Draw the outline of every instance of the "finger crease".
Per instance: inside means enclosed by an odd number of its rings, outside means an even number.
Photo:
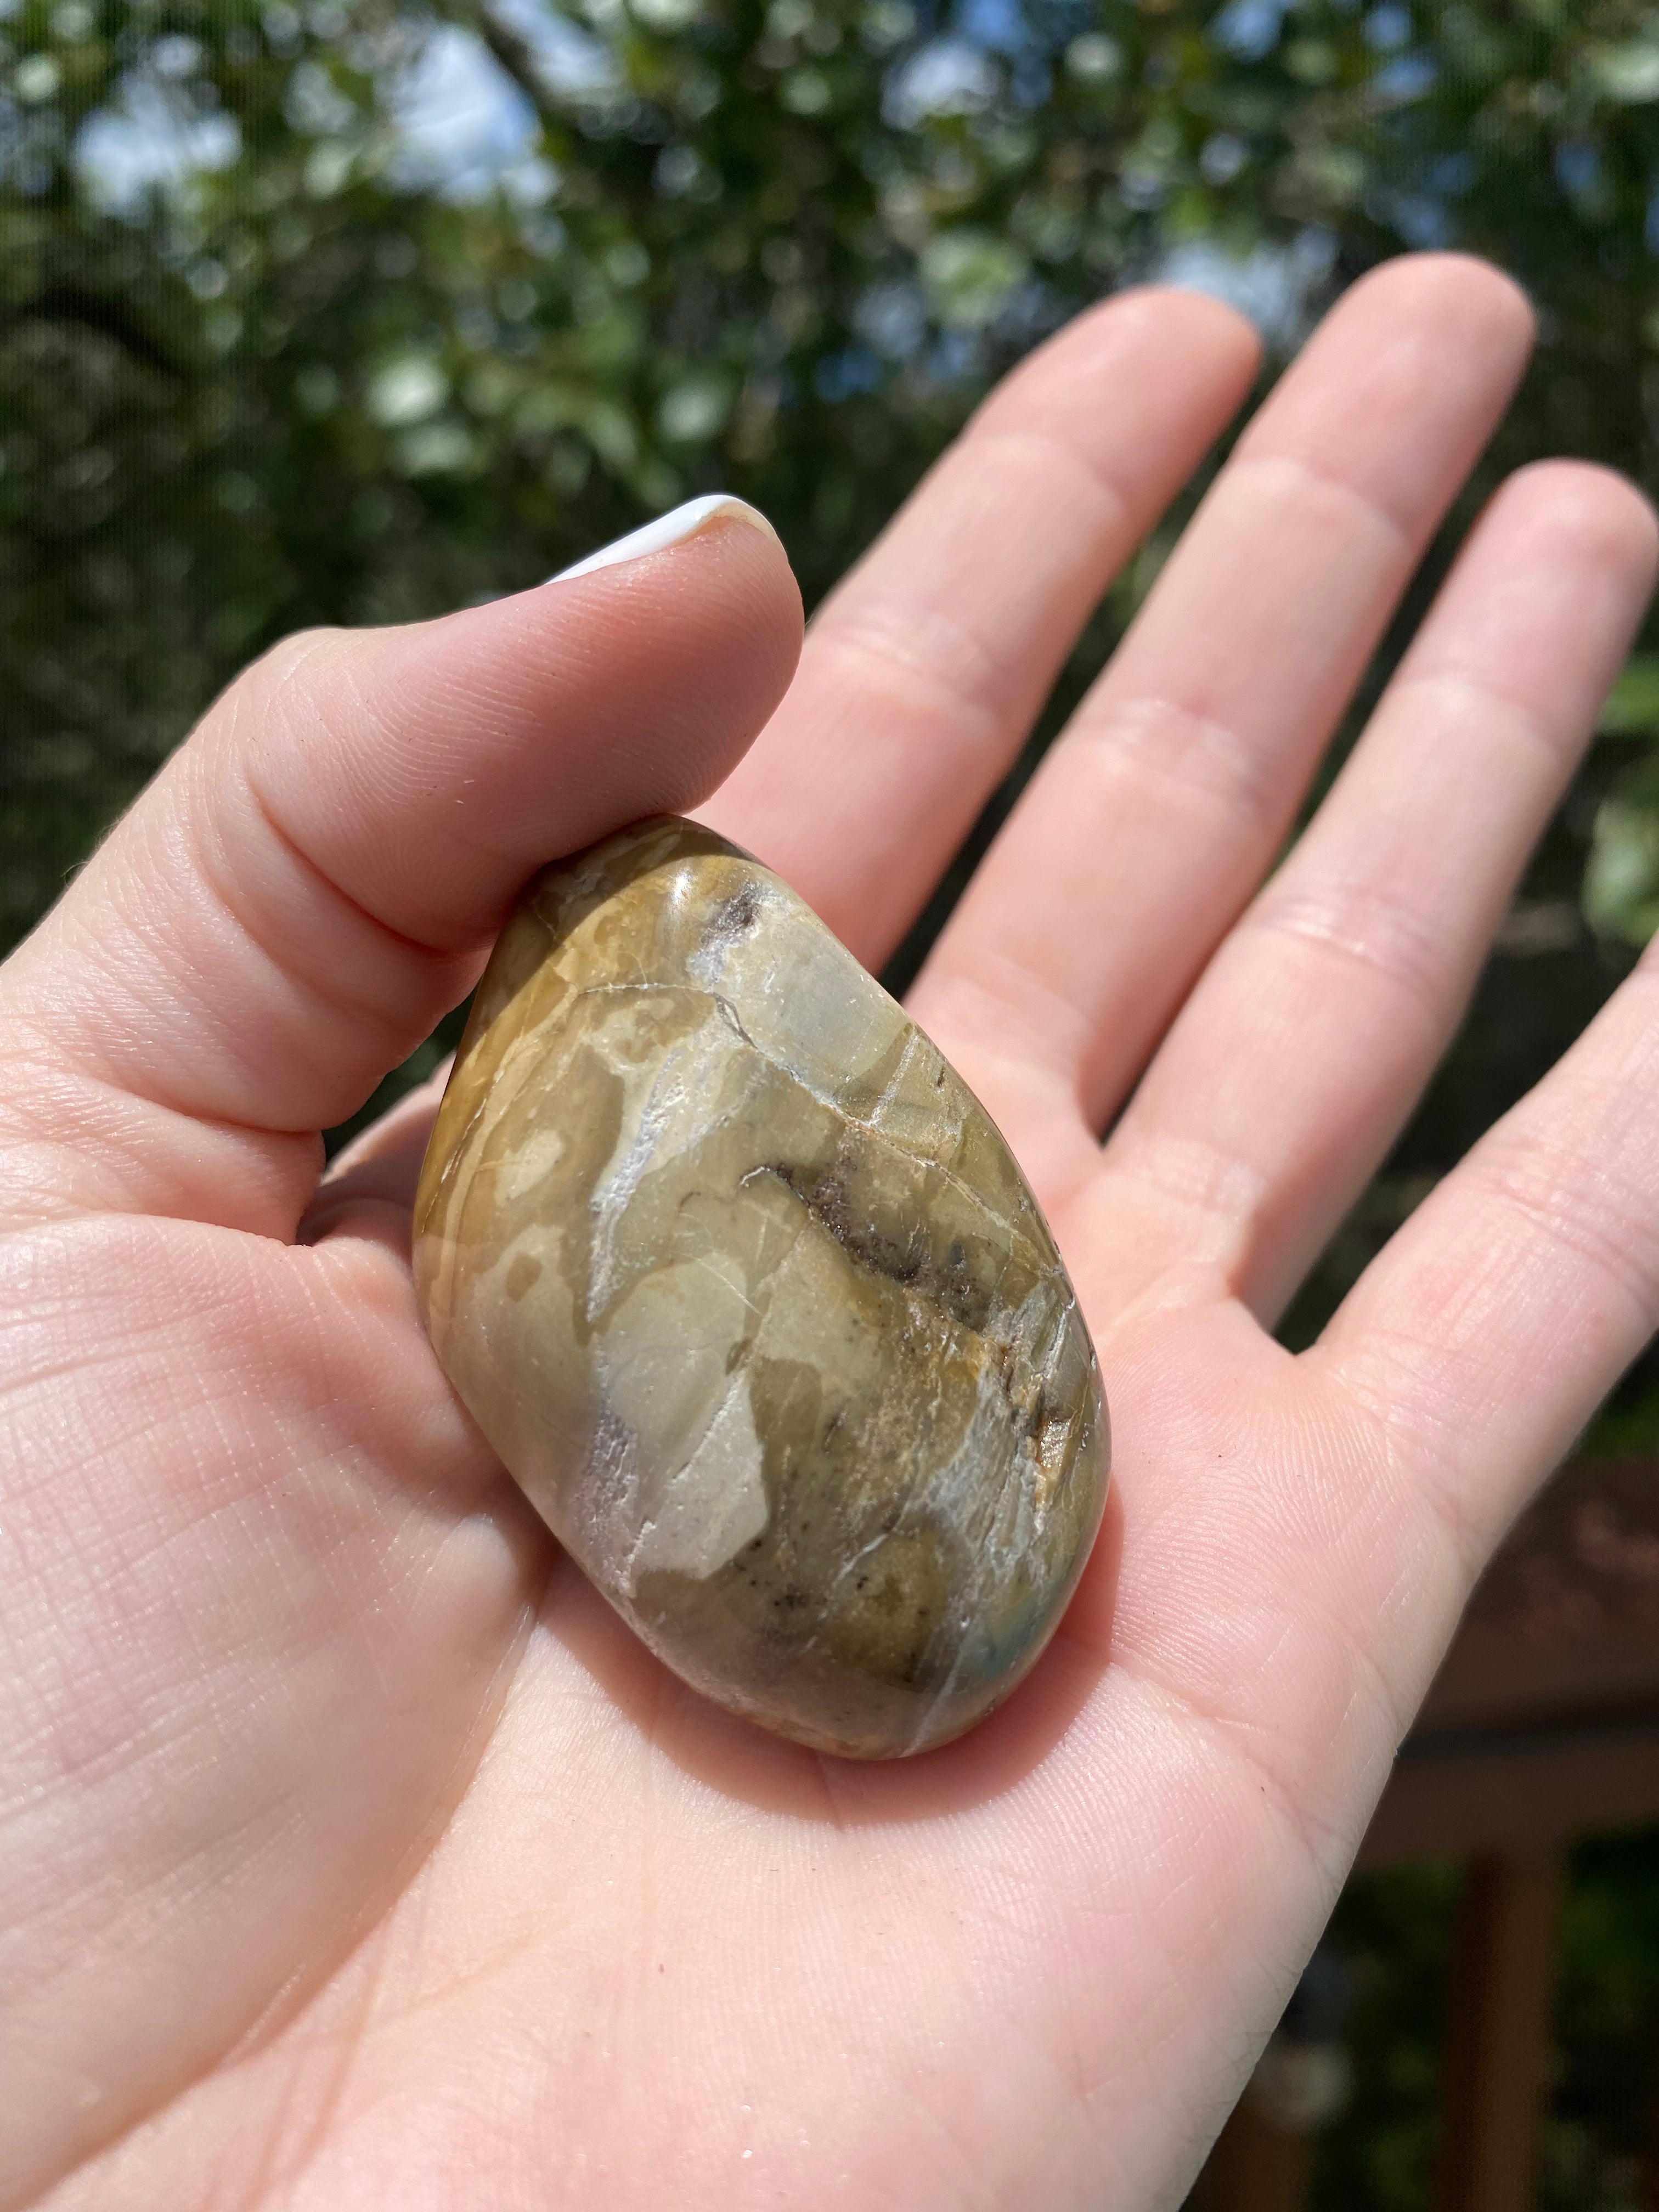
[[[1288,890],[1276,892],[1246,921],[1240,937],[1288,937],[1363,967],[1401,988],[1426,1012],[1437,1029],[1444,1027],[1452,1010],[1446,971],[1449,959],[1447,932],[1413,904],[1368,890],[1361,894],[1334,888],[1326,891]]]
[[[1449,1425],[1432,1413],[1436,1437],[1407,1434],[1399,1416],[1401,1405],[1422,1407],[1424,1370],[1443,1360],[1443,1346],[1376,1331],[1359,1354],[1332,1358],[1323,1345],[1316,1343],[1298,1357],[1317,1366],[1334,1384],[1376,1438],[1377,1460],[1401,1495],[1407,1490],[1426,1505],[1455,1565],[1461,1589],[1471,1589],[1492,1552],[1492,1533],[1472,1511],[1472,1502],[1441,1475],[1451,1473],[1443,1442]],[[1409,1369],[1410,1381],[1404,1389],[1390,1367],[1391,1352],[1394,1366]]]
[[[305,851],[283,824],[252,778],[244,774],[238,778],[258,819],[281,852],[296,866],[305,878],[344,911],[346,917],[368,929],[386,948],[410,957],[423,966],[439,968],[453,965],[460,955],[456,949],[441,947],[406,935],[356,899]],[[264,933],[239,902],[231,889],[230,872],[214,864],[226,858],[217,839],[204,839],[198,832],[195,841],[216,896],[231,915],[264,950],[270,951]],[[337,976],[339,963],[330,962],[331,975]]]
[[[1089,454],[1056,437],[1033,432],[1018,432],[971,428],[961,450],[978,455],[990,449],[1005,448],[1017,457],[1035,453],[1056,462],[1065,476],[1068,501],[1075,501],[1079,475],[1086,487],[1097,494],[1107,514],[1103,526],[1105,531],[1123,530],[1134,506],[1124,487]]]
[[[1203,1138],[1163,1130],[1139,1133],[1127,1121],[1110,1138],[1103,1161],[1103,1174],[1122,1177],[1176,1207],[1183,1215],[1204,1220],[1226,1233],[1210,1251],[1188,1255],[1224,1272],[1230,1296],[1237,1294],[1231,1273],[1243,1263],[1248,1231],[1265,1210],[1271,1191],[1263,1173],[1245,1158]]]
[[[1551,1175],[1552,1159],[1534,1154],[1525,1166],[1489,1169],[1486,1184],[1490,1191],[1542,1234],[1547,1243],[1571,1253],[1603,1273],[1634,1305],[1645,1330],[1659,1315],[1659,1254],[1649,1262],[1619,1234],[1644,1218],[1651,1205],[1650,1193],[1618,1189],[1604,1164],[1570,1163],[1557,1175]],[[1595,1179],[1587,1182],[1587,1167]]]
[[[889,689],[905,684],[920,695],[923,707],[975,727],[966,750],[989,750],[999,740],[1014,709],[1006,678],[981,642],[944,617],[902,630],[870,615],[836,615],[811,634],[805,653],[811,657],[825,655],[872,669],[877,687]],[[860,695],[870,688],[865,679],[854,680]]]
[[[1179,792],[1194,792],[1234,812],[1243,809],[1251,818],[1261,842],[1279,835],[1287,810],[1278,766],[1232,722],[1204,715],[1165,697],[1149,695],[1115,701],[1091,711],[1086,705],[1054,757],[1060,766],[1080,746],[1083,757],[1095,757],[1109,775],[1163,782]]]
[[[1423,694],[1431,701],[1438,696],[1473,709],[1479,719],[1488,720],[1498,714],[1512,723],[1512,731],[1534,747],[1550,769],[1559,775],[1567,764],[1571,748],[1551,734],[1548,726],[1531,707],[1498,687],[1462,672],[1444,670],[1396,675],[1382,703],[1386,709],[1407,700],[1419,704]]]
[[[1401,555],[1409,556],[1415,550],[1421,533],[1373,496],[1332,471],[1297,455],[1269,452],[1255,453],[1247,452],[1236,457],[1226,474],[1235,482],[1255,475],[1290,478],[1297,488],[1327,496],[1350,508],[1388,538]]]

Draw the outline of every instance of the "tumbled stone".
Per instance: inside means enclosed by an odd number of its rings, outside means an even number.
[[[416,1286],[441,1364],[486,1436],[562,1542],[644,1641],[684,1679],[720,1704],[817,1748],[870,1758],[912,1753],[955,1735],[989,1711],[1031,1665],[1056,1624],[1096,1534],[1106,1485],[1107,1426],[1094,1352],[1052,1239],[1003,1139],[941,1054],[793,891],[757,862],[696,824],[659,817],[546,869],[528,887],[484,974],[425,1160],[415,1217]]]

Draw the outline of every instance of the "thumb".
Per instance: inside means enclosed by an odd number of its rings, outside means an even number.
[[[53,1068],[66,1065],[109,1105],[93,1122],[118,1151],[155,1140],[155,1117],[132,1116],[133,1098],[193,1122],[238,1125],[238,1133],[286,1140],[278,1206],[296,1216],[316,1173],[315,1131],[345,1118],[466,992],[514,894],[538,866],[645,814],[690,808],[720,784],[787,688],[800,645],[801,603],[781,544],[755,510],[724,495],[693,502],[539,588],[426,623],[380,630],[304,632],[273,649],[229,687],[3,973],[10,1024]]]

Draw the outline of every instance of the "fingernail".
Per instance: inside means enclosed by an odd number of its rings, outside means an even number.
[[[777,539],[771,525],[757,509],[729,494],[715,493],[689,501],[564,569],[549,580],[566,580],[608,567],[653,554],[693,537],[719,517],[744,521]]]

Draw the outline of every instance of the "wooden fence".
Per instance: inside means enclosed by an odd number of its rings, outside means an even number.
[[[1461,1856],[1469,1869],[1449,1969],[1435,2212],[1533,2212],[1536,2145],[1548,2074],[1556,1927],[1565,1851],[1581,1834],[1659,1820],[1659,1459],[1573,1462],[1522,1521],[1488,1572],[1397,1764],[1359,1856],[1362,1870],[1432,1856]],[[1303,2212],[1312,2173],[1312,2128],[1285,2092],[1285,2052],[1273,2051],[1228,2124],[1192,2199],[1193,2212]],[[1647,2203],[1659,2212],[1659,2158],[1650,2160]]]

